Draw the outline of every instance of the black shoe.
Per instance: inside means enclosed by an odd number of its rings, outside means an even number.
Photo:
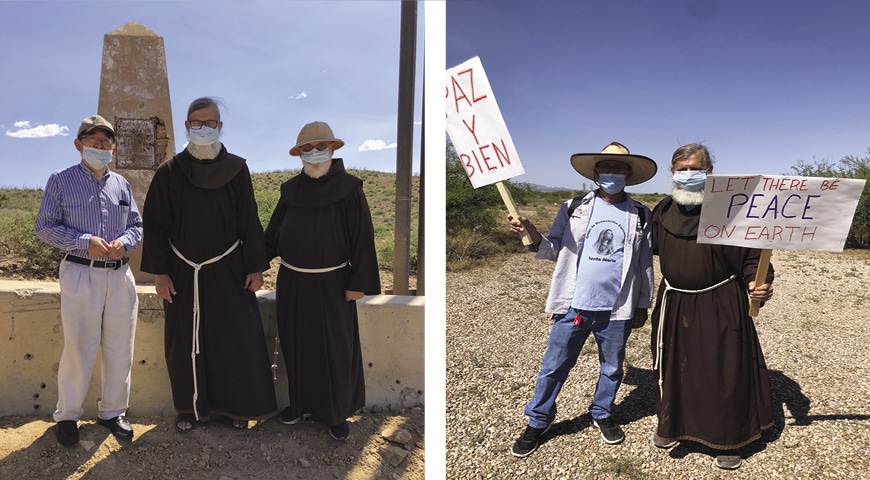
[[[349,427],[348,423],[346,421],[336,425],[328,428],[329,433],[334,439],[339,440],[347,440],[350,434]]]
[[[123,414],[118,416],[107,420],[99,419],[98,417],[97,423],[104,426],[108,427],[114,436],[127,439],[133,438],[133,429]]]
[[[79,433],[77,423],[77,421],[71,420],[66,420],[57,422],[56,429],[56,434],[58,442],[65,447],[71,447],[76,445],[79,441]]]
[[[605,442],[609,444],[618,444],[625,440],[625,435],[622,429],[613,421],[611,417],[606,418],[598,419],[593,419],[593,424],[600,429],[601,435]]]
[[[519,458],[523,458],[528,456],[538,448],[541,437],[550,429],[551,424],[543,428],[536,428],[528,426],[514,444],[511,451],[512,455]]]

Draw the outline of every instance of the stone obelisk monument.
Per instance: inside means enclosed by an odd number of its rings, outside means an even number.
[[[136,203],[140,211],[144,211],[144,200],[155,171],[160,164],[174,155],[175,149],[168,78],[163,38],[137,22],[131,22],[104,35],[98,114],[112,122],[116,130],[117,152],[109,168],[125,177],[131,185]],[[142,244],[139,248],[129,252],[130,264],[137,282],[152,283],[154,276],[140,271]]]

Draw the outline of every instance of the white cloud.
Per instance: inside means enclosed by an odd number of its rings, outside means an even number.
[[[381,140],[367,140],[358,148],[358,152],[369,151],[379,151],[387,149],[393,149],[397,147],[396,143],[387,144],[387,143]]]
[[[17,121],[12,124],[17,130],[5,132],[6,136],[17,138],[43,138],[59,136],[69,136],[69,128],[65,126],[61,126],[57,124],[52,124],[32,126],[29,121]]]
[[[307,92],[303,91],[303,92],[297,94],[291,95],[288,98],[290,99],[297,100],[305,98],[308,96]]]

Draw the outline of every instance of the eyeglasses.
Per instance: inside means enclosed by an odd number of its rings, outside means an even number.
[[[207,126],[209,128],[213,129],[218,126],[219,120],[197,121],[199,120],[188,120],[189,127],[193,130],[197,130],[201,129],[203,125]]]
[[[599,170],[611,172],[628,172],[632,171],[631,166],[621,162],[613,162],[603,161],[596,164],[595,168]]]
[[[103,137],[88,136],[80,138],[80,142],[84,145],[90,148],[99,147],[110,147],[114,145],[114,139]]]
[[[328,149],[332,142],[321,142],[314,145],[308,144],[303,145],[299,147],[302,152],[309,152],[316,148],[319,151],[324,151]]]

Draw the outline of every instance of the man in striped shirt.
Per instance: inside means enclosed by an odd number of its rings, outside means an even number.
[[[83,412],[82,405],[87,393],[98,347],[102,349],[102,389],[97,423],[108,427],[117,438],[131,439],[134,431],[124,416],[128,407],[134,340],[138,306],[134,277],[127,264],[126,251],[137,247],[142,235],[142,222],[128,181],[107,168],[116,147],[114,127],[100,115],[83,119],[74,144],[83,159],[78,164],[50,174],[35,222],[36,235],[42,241],[64,252],[59,271],[61,298],[61,316],[64,334],[64,346],[58,369],[58,402],[53,417],[57,424],[57,439],[62,446],[71,447],[79,442],[78,422]]]

